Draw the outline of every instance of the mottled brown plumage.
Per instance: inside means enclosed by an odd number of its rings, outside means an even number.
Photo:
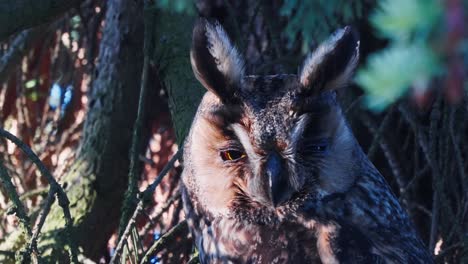
[[[336,101],[335,90],[345,85],[356,66],[359,54],[359,42],[349,27],[338,31],[306,59],[299,75],[283,74],[267,76],[249,76],[244,73],[243,61],[220,25],[200,20],[194,29],[191,56],[192,67],[197,78],[208,90],[199,107],[184,147],[183,196],[185,211],[202,263],[432,263],[431,257],[418,237],[408,217],[382,177],[364,154],[352,134]]]

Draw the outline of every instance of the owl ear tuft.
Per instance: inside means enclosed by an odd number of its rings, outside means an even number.
[[[337,89],[345,86],[351,77],[358,63],[360,42],[356,32],[348,26],[337,31],[327,40],[323,43],[312,53],[308,56],[303,65],[299,75],[301,84],[304,91],[313,95],[317,95],[324,91]]]
[[[233,97],[235,90],[239,85],[244,74],[244,60],[230,40],[226,32],[218,22],[212,23],[202,18],[196,24],[193,31],[191,52],[190,53],[191,63],[194,74],[204,87],[218,96],[221,100],[226,101]]]

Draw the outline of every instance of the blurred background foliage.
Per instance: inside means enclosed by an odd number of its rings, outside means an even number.
[[[443,69],[440,60],[443,54],[438,53],[436,48],[443,43],[436,43],[443,31],[443,25],[442,20],[443,16],[441,3],[437,0],[416,0],[412,1],[400,0],[383,0],[378,2],[377,8],[369,18],[372,25],[375,29],[377,36],[389,39],[388,47],[371,55],[368,59],[366,67],[358,72],[356,80],[358,85],[363,88],[366,94],[365,103],[371,110],[381,111],[407,93],[410,88],[414,89],[415,93],[424,94],[429,87],[432,78]]]
[[[106,58],[99,48],[113,46],[105,41],[105,25],[111,23],[116,27],[123,26],[105,16],[111,10],[117,11],[109,17],[131,12],[125,9],[109,8],[134,3],[146,11],[134,15],[144,17],[145,41],[144,54],[148,60],[146,65],[148,91],[141,147],[138,158],[137,191],[129,196],[129,203],[121,207],[122,201],[111,201],[112,215],[125,215],[119,223],[118,217],[106,218],[98,229],[111,227],[111,233],[100,232],[84,243],[79,243],[81,261],[108,263],[115,255],[114,263],[196,263],[196,256],[185,226],[178,187],[180,163],[173,164],[167,177],[161,180],[136,217],[128,218],[147,186],[153,183],[179,148],[203,90],[193,78],[188,60],[191,26],[196,17],[201,16],[220,21],[246,58],[247,72],[254,74],[296,73],[306,54],[338,28],[349,24],[360,34],[361,54],[360,64],[354,80],[347,89],[339,91],[339,97],[355,135],[372,161],[382,173],[409,214],[438,263],[468,263],[468,126],[467,75],[468,63],[467,0],[319,0],[315,1],[297,0],[152,0],[144,1],[118,0],[83,0],[43,25],[19,32],[0,43],[0,128],[10,131],[31,147],[59,182],[65,180],[79,160],[77,156],[96,128],[85,124],[91,113],[98,107],[107,108],[103,115],[110,116],[116,108],[104,90],[98,90],[103,67],[98,61]],[[32,224],[36,223],[46,200],[48,184],[26,156],[11,143],[0,140],[0,161],[10,174],[20,198],[24,203]],[[19,220],[14,214],[14,206],[5,189],[0,186],[0,262],[14,263],[16,249],[25,247],[24,239],[18,239]],[[125,39],[131,32],[122,32],[122,42],[139,55],[143,49],[143,39]],[[128,177],[130,167],[125,165],[124,172],[111,179],[113,192],[124,193],[127,185],[118,186],[119,179]],[[44,250],[44,260],[55,254],[53,259],[62,258],[57,241],[54,250]],[[74,215],[78,226],[83,223],[78,220],[96,212],[90,209],[82,215]],[[117,143],[107,137],[94,143],[98,146]],[[80,174],[75,179],[65,182],[67,189],[85,176]],[[39,241],[54,238],[55,233],[46,233]],[[85,190],[85,194],[98,196],[103,194]],[[137,83],[127,88],[137,93]],[[129,146],[118,150],[125,153],[131,151]],[[136,106],[129,103],[128,108],[136,111]],[[122,234],[129,225],[128,233],[122,239]],[[116,62],[130,59],[115,57]],[[70,201],[82,199],[70,195]]]

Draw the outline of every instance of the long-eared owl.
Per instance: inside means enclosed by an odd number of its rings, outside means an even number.
[[[184,165],[182,185],[185,212],[202,263],[432,263],[431,255],[425,248],[406,214],[384,179],[364,154],[351,132],[336,98],[336,91],[346,86],[357,64],[359,55],[359,41],[355,33],[348,27],[337,31],[306,58],[298,74],[280,74],[263,76],[247,75],[244,71],[244,60],[220,25],[201,19],[195,25],[190,56],[194,74],[207,91],[200,104],[184,147]]]

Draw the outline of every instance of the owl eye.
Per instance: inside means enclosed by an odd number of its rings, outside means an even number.
[[[327,148],[327,146],[325,145],[314,145],[310,146],[310,151],[315,152],[324,152]]]
[[[246,157],[246,154],[240,151],[234,150],[225,150],[220,152],[220,155],[223,161],[236,161]]]
[[[304,155],[308,156],[308,155],[312,156],[321,155],[326,153],[328,149],[328,139],[323,139],[319,140],[315,140],[307,142],[303,145],[303,149],[302,151]]]

